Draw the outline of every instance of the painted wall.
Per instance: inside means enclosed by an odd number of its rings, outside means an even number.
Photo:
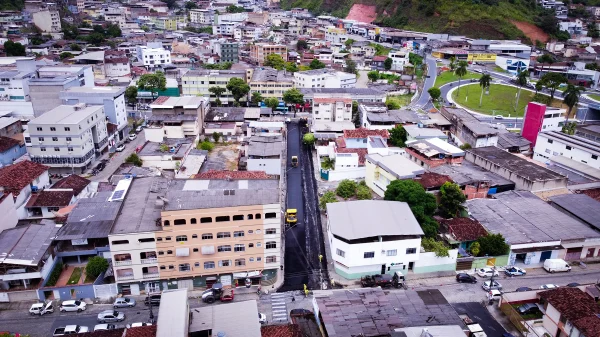
[[[359,167],[357,168],[350,168],[342,170],[330,170],[328,174],[328,181],[340,181],[346,179],[361,179],[365,177],[365,167]]]
[[[448,257],[436,257],[434,252],[428,252],[420,254],[419,259],[415,264],[414,269],[413,268],[414,273],[422,273],[444,271],[452,271],[456,270],[456,262],[458,251],[457,249],[453,249],[448,252],[450,256]]]
[[[268,174],[273,175],[281,175],[281,167],[282,169],[281,159],[277,158],[278,159],[247,159],[247,166],[249,171],[264,171]]]
[[[12,194],[6,195],[4,199],[0,199],[0,231],[11,228],[15,227],[17,224],[19,219]]]
[[[499,267],[501,266],[505,266],[509,264],[509,255],[502,255],[504,256],[490,257],[481,257],[477,258],[473,261],[473,265],[472,265],[474,269],[481,268],[488,266],[488,259],[495,259],[494,265]]]
[[[0,167],[1,167],[13,164],[14,160],[22,156],[28,151],[26,151],[26,147],[25,145],[19,146],[21,145],[17,145],[2,153],[0,153]]]

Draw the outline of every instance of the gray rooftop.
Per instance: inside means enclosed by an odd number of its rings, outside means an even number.
[[[331,231],[335,235],[339,236],[345,239],[350,240],[376,236],[383,236],[404,235],[408,236],[417,235],[423,235],[423,231],[411,211],[407,203],[395,201],[371,200],[359,200],[353,201],[340,202],[327,204],[327,210]]]
[[[512,132],[499,132],[498,137],[498,147],[503,149],[507,149],[513,147],[527,147],[531,145],[531,142],[523,137],[519,134]]]
[[[394,176],[398,179],[410,179],[425,172],[423,168],[402,155],[398,154],[394,155],[383,156],[376,153],[367,155],[366,158],[369,162],[381,167]]]
[[[22,265],[37,266],[50,246],[59,229],[53,221],[48,220],[44,220],[39,224],[33,224],[26,226],[17,227],[5,230],[0,233],[0,263]]]
[[[113,192],[99,192],[91,198],[81,198],[69,215],[67,222],[61,229],[57,236],[57,240],[91,239],[92,238],[107,238],[122,206],[122,201],[107,201]]]
[[[582,240],[590,238],[600,238],[600,234],[583,223],[556,209],[528,191],[508,191],[494,195],[494,199],[475,199],[466,201],[466,205],[472,217],[481,223],[489,232],[502,234],[509,245],[566,240]]]
[[[600,202],[584,194],[564,194],[555,196],[549,198],[552,202],[571,214],[575,217],[587,223],[600,231]]]
[[[488,124],[479,122],[480,121],[467,121],[462,124],[466,127],[476,136],[496,135],[498,134],[498,130],[491,127]]]
[[[282,70],[283,71],[278,71],[272,68],[265,67],[261,68],[256,68],[253,73],[252,77],[251,82],[284,82],[293,83],[293,76],[288,74]]]
[[[246,76],[246,70],[220,70],[198,69],[195,70],[190,70],[183,75],[184,78],[187,77],[211,76],[219,76],[234,77],[238,77],[244,79]]]
[[[245,120],[246,107],[211,107],[207,113],[204,119],[205,122],[244,122]]]
[[[489,181],[490,187],[503,186],[515,186],[514,182],[510,181],[495,173],[486,170],[470,162],[464,161],[459,165],[443,165],[431,168],[428,171],[449,176],[454,182],[461,186],[472,183],[482,181]]]
[[[260,324],[257,318],[258,314],[258,308],[256,300],[250,300],[246,301],[238,301],[220,305],[208,306],[193,309],[194,313],[193,319],[191,320],[189,329],[191,333],[211,329],[214,331],[223,332],[229,337],[261,337]],[[235,319],[231,320],[231,313],[236,313]]]
[[[173,139],[169,142],[162,143],[154,142],[146,142],[142,149],[137,153],[141,156],[166,156],[168,155],[179,158],[183,158],[188,149],[193,145],[193,140],[184,138],[185,139]],[[163,144],[169,146],[169,151],[163,152],[160,148]],[[171,153],[171,148],[176,149]]]
[[[99,87],[101,86],[89,87],[82,86],[80,87],[71,87],[64,91],[60,93],[60,98],[75,97],[96,96],[113,97],[117,97],[121,95],[126,91],[126,87],[109,86]]]
[[[283,149],[283,144],[281,136],[273,137],[265,137],[255,136],[250,138],[248,147],[247,156],[264,157],[281,156]]]
[[[385,93],[374,89],[364,88],[302,88],[298,89],[305,95],[322,94],[343,94],[362,95],[385,96]]]
[[[371,122],[391,122],[399,124],[409,123],[413,123],[415,124],[420,122],[419,116],[416,112],[408,110],[392,110],[380,113],[374,112],[367,112],[367,119]]]
[[[30,121],[28,125],[49,124],[78,124],[88,118],[93,114],[100,112],[103,114],[103,107],[98,105],[89,105],[79,109],[79,104],[77,105],[61,105],[53,109]]]
[[[433,138],[448,139],[448,136],[439,129],[436,128],[420,127],[417,125],[405,125],[404,128],[409,136],[416,139]]]

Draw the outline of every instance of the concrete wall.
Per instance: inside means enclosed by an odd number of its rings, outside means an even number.
[[[0,231],[11,228],[15,227],[18,223],[19,217],[16,210],[14,201],[12,193],[7,195],[4,199],[0,199]]]
[[[491,259],[495,259],[494,265],[499,267],[501,266],[505,266],[509,264],[509,255],[502,255],[504,256],[490,257],[480,257],[475,259],[472,266],[474,269],[481,268],[488,266],[488,260]]]
[[[162,142],[165,136],[165,131],[160,127],[148,127],[143,129],[144,130],[144,134],[146,141],[155,142]]]
[[[0,296],[0,302],[12,302],[33,301],[37,301],[38,299],[38,294],[36,290],[26,290],[24,291],[16,291],[4,293],[8,296],[6,296]],[[9,299],[7,300],[6,301],[6,297]]]
[[[361,179],[365,177],[365,167],[359,167],[357,168],[352,168],[341,170],[330,170],[328,174],[328,181],[340,181],[346,179]]]
[[[268,174],[273,175],[281,175],[281,159],[277,158],[278,159],[247,159],[247,167],[248,171],[264,171]]]
[[[419,259],[415,264],[414,269],[413,268],[414,273],[423,273],[445,271],[452,271],[456,270],[456,262],[458,251],[457,249],[449,250],[449,257],[436,257],[434,252],[428,252],[420,254]]]

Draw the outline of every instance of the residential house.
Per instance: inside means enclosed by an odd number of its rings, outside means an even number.
[[[0,168],[0,187],[5,195],[12,195],[12,202],[20,220],[27,218],[27,212],[25,207],[33,192],[41,191],[45,188],[50,186],[50,181],[48,171],[50,167],[26,160]]]
[[[450,130],[453,141],[459,145],[468,144],[475,148],[489,146],[496,146],[498,142],[498,130],[491,127],[486,124],[479,121],[471,114],[465,110],[460,108],[456,108],[442,107],[441,114],[452,123]]]
[[[282,135],[269,136],[267,135],[253,136],[249,138],[245,150],[245,158],[242,158],[242,162],[245,159],[247,171],[264,171],[269,175],[275,175],[280,176],[284,167],[281,162],[284,144]]]
[[[392,65],[391,70],[394,71],[400,72],[404,71],[404,67],[408,64],[410,63],[409,58],[409,51],[405,49],[401,49],[403,50],[393,50],[389,52],[387,57],[391,59],[392,59]]]
[[[438,138],[448,142],[448,136],[438,128],[430,127],[423,127],[423,125],[416,125],[403,125],[404,128],[407,134],[407,141],[434,138]]]
[[[388,57],[386,56],[374,56],[371,61],[371,70],[375,70],[382,71],[386,70],[384,65],[385,61]]]
[[[181,97],[172,97],[160,96],[150,106],[152,109],[152,115],[148,120],[148,125],[144,130],[146,140],[154,142],[162,142],[164,138],[184,138],[188,136],[194,137],[203,132],[204,117],[209,107],[209,100],[204,97],[183,96]]]
[[[366,171],[365,176],[365,182],[368,187],[381,197],[383,197],[388,185],[395,180],[412,179],[421,175],[426,172],[421,166],[414,163],[404,156],[399,154],[383,155],[376,153],[366,155],[365,166]]]
[[[461,164],[465,156],[465,152],[462,150],[438,138],[431,138],[429,139],[425,139],[407,142],[405,150],[408,158],[424,168],[429,169],[446,164]]]
[[[6,137],[16,139],[22,141],[23,139],[23,129],[22,125],[21,120],[13,117],[0,117],[0,137]]]
[[[451,181],[459,185],[468,200],[475,198],[485,198],[494,194],[515,189],[515,183],[495,173],[489,171],[468,161],[464,161],[459,165],[441,165],[429,169],[429,173],[435,173],[449,177]],[[436,186],[438,190],[441,185]]]
[[[337,274],[347,279],[357,279],[364,275],[393,273],[397,271],[405,272],[412,269],[419,259],[422,230],[407,204],[403,202],[376,200],[360,200],[333,203],[327,204],[327,237],[335,270]]]
[[[85,178],[75,174],[73,174],[56,182],[52,186],[52,190],[72,190],[75,200],[88,197],[92,193],[92,189],[90,185],[91,181]]]
[[[279,71],[268,67],[262,67],[252,70],[251,80],[249,81],[250,89],[249,96],[256,92],[260,93],[263,98],[275,98],[282,102],[283,98],[283,94],[294,87],[293,77],[284,70]]]
[[[389,110],[385,104],[380,102],[373,103],[372,101],[368,103],[363,103],[359,105],[359,113],[361,117],[361,126],[368,129],[382,129],[391,130],[397,125],[402,125],[404,126],[421,123],[421,116],[413,110]]]
[[[2,167],[13,164],[14,161],[22,156],[27,152],[25,145],[20,142],[19,140],[12,138],[0,136],[0,167]]]
[[[329,98],[313,98],[312,115],[315,122],[313,126],[313,131],[323,131],[318,129],[319,123],[320,121],[327,122],[332,122],[336,123],[340,122],[352,125],[351,121],[352,119],[352,98],[348,97],[340,97],[338,98],[333,97]]]
[[[596,302],[593,297],[578,288],[562,287],[561,288],[543,291],[538,293],[537,295],[544,309],[543,324],[544,329],[549,332],[551,337],[570,336],[598,336],[598,329],[600,326],[600,307]]]
[[[145,167],[150,168],[154,167],[163,170],[173,170],[178,171],[188,154],[194,148],[194,140],[191,136],[187,138],[168,139],[165,141],[148,141],[138,150],[138,155],[143,162],[142,166]],[[153,128],[152,133],[153,137],[157,132]]]
[[[445,241],[452,247],[457,247],[464,252],[469,250],[472,244],[478,240],[481,237],[488,235],[488,233],[484,227],[477,221],[470,218],[456,217],[457,218],[445,219],[441,218],[437,219],[440,224],[440,234]]]

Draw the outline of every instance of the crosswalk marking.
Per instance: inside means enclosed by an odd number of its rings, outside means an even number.
[[[275,293],[270,295],[271,303],[272,320],[279,322],[288,322],[288,317],[286,299],[289,297],[288,294],[282,293]]]

